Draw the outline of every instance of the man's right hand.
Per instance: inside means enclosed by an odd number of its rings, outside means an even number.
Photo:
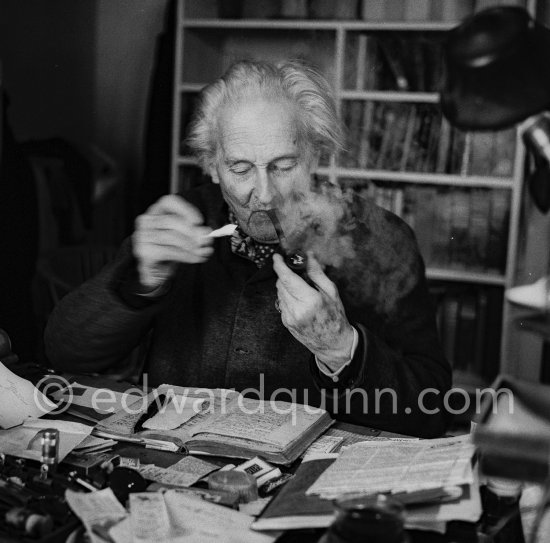
[[[161,285],[173,275],[177,263],[201,263],[206,261],[213,252],[213,239],[207,236],[211,232],[211,228],[203,226],[204,219],[199,211],[192,205],[179,196],[175,195],[168,195],[162,197],[143,214],[137,217],[135,224],[135,230],[132,236],[133,250],[137,263],[140,282],[145,288],[153,290]]]

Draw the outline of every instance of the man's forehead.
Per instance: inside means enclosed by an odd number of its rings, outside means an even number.
[[[275,135],[283,135],[287,138],[292,136],[297,132],[298,120],[298,115],[296,107],[287,101],[262,99],[257,99],[251,102],[240,102],[236,104],[226,104],[220,112],[218,126],[222,137],[244,137],[248,134],[267,133]]]

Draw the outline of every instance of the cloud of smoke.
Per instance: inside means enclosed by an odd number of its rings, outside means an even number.
[[[313,252],[320,263],[328,269],[329,276],[337,283],[341,294],[354,304],[370,304],[377,312],[391,315],[398,311],[397,303],[412,287],[418,275],[419,260],[416,256],[414,241],[408,230],[398,218],[375,205],[370,201],[359,197],[351,188],[345,189],[325,183],[306,193],[297,193],[277,212],[286,238],[283,248],[287,253],[298,250]]]

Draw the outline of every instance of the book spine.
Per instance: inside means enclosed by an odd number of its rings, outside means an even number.
[[[430,19],[432,0],[404,0],[404,19],[407,21],[426,21]]]
[[[355,87],[357,90],[361,90],[365,89],[366,76],[367,58],[367,42],[368,36],[365,34],[359,34],[357,41],[356,73]]]
[[[474,10],[475,0],[435,0],[432,4],[432,20],[439,20],[449,22],[458,22],[471,14]]]
[[[493,7],[506,5],[511,6],[525,7],[526,3],[525,0],[475,0],[475,11],[477,12]]]
[[[470,192],[470,222],[469,229],[472,248],[472,255],[469,263],[470,267],[483,271],[487,257],[489,232],[490,210],[490,192],[486,189],[472,189]]]
[[[359,146],[358,157],[357,159],[359,168],[367,168],[372,161],[370,158],[370,140],[372,131],[375,103],[376,102],[368,101],[363,104],[363,110],[361,126],[361,131],[359,139]]]
[[[385,11],[385,0],[362,0],[361,9],[361,15],[363,20],[368,21],[384,21],[386,16]]]
[[[398,170],[405,171],[407,168],[408,159],[411,152],[412,146],[412,142],[414,134],[416,114],[416,107],[414,104],[409,106],[409,110],[406,117],[405,133],[403,139],[403,143],[401,157]]]

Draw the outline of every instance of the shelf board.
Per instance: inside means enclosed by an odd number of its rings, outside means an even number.
[[[464,270],[458,270],[444,269],[428,267],[426,271],[426,275],[428,279],[437,280],[474,283],[481,284],[503,286],[506,282],[506,277],[500,274],[479,272],[475,272]]]
[[[201,91],[207,84],[208,83],[183,83],[178,86],[179,91],[182,92],[197,93]]]
[[[338,177],[342,177],[362,179],[373,179],[425,184],[435,184],[457,186],[488,187],[492,188],[511,189],[514,184],[513,178],[505,177],[500,177],[478,176],[415,172],[409,172],[382,170],[335,168],[334,172]],[[329,168],[319,168],[318,173],[328,175],[333,171]]]
[[[187,156],[181,156],[177,158],[177,164],[183,166],[198,166],[198,162],[196,158]]]
[[[328,30],[335,31],[339,30],[358,31],[427,31],[442,32],[450,30],[460,22],[440,22],[436,21],[416,22],[399,21],[393,22],[377,22],[336,20],[270,19],[226,19],[204,18],[183,19],[181,23],[183,27],[190,28],[221,29],[233,30],[240,29],[307,30]]]
[[[462,176],[458,175],[392,171],[380,170],[347,169],[341,168],[320,167],[316,170],[316,174],[329,176],[333,173],[338,177],[354,178],[359,179],[373,179],[422,184],[433,184],[438,185],[484,187],[506,189],[513,188],[514,180],[509,178],[474,176]],[[189,156],[181,156],[176,159],[177,165],[197,165],[196,159]]]
[[[382,101],[403,102],[426,103],[439,103],[439,93],[417,92],[380,91],[374,90],[340,90],[339,95],[340,98],[346,100],[363,100]]]

